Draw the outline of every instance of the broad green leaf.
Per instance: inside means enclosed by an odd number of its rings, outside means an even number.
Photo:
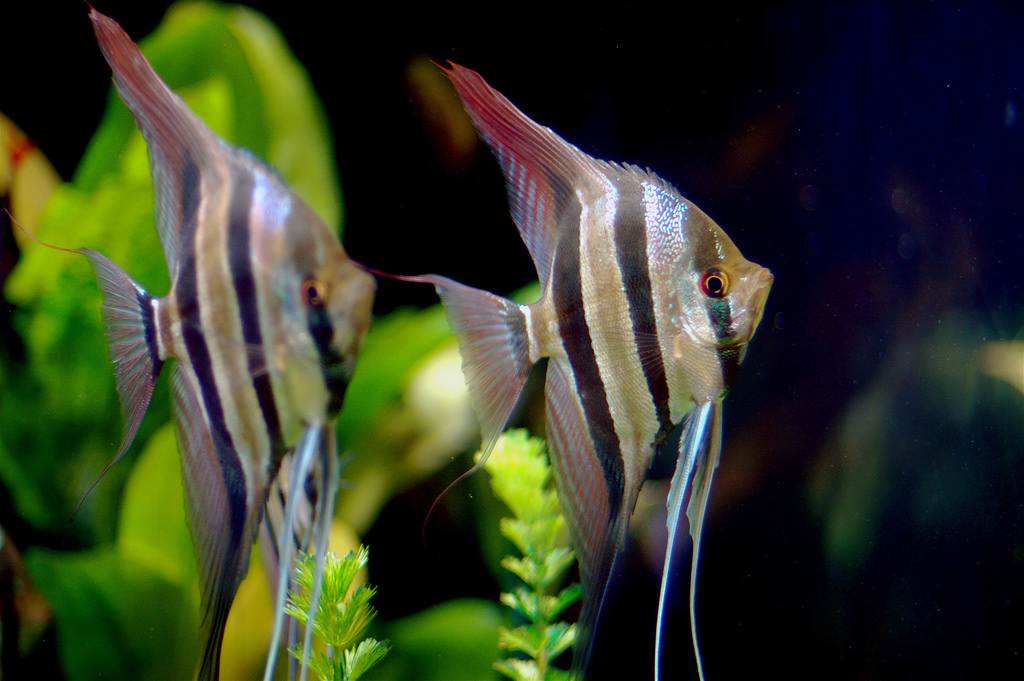
[[[501,608],[497,603],[472,599],[460,599],[443,603],[392,623],[386,631],[393,652],[364,677],[368,681],[484,681],[497,678],[492,666],[498,654],[497,631],[502,621]]]
[[[240,7],[231,8],[232,20],[228,25],[244,53],[261,95],[260,106],[267,123],[266,138],[261,154],[273,164],[295,190],[313,207],[329,226],[341,228],[342,196],[334,170],[333,149],[325,113],[306,72],[290,53],[287,45],[277,30],[256,13]]]
[[[352,482],[338,498],[338,512],[359,534],[366,531],[386,501],[393,495],[433,474],[455,455],[468,450],[477,434],[477,427],[461,372],[461,362],[454,339],[450,334],[442,309],[439,305],[422,312],[400,310],[384,318],[375,319],[366,340],[338,422],[339,447],[342,452],[354,454],[342,473],[345,479]]]
[[[54,608],[62,666],[68,679],[142,679],[189,678],[198,655],[198,618],[193,601],[182,597],[181,589],[147,566],[126,559],[108,547],[83,553],[68,553],[34,550],[27,557],[27,563],[39,587]]]
[[[69,679],[143,679],[190,678],[198,656],[198,590],[195,566],[185,519],[180,474],[172,430],[169,423],[151,439],[128,480],[119,525],[118,543],[81,552],[62,552],[34,549],[25,558],[39,588],[54,608],[62,666]]]
[[[135,465],[125,487],[118,527],[117,546],[119,554],[159,573],[171,583],[179,584],[185,592],[194,588],[198,599],[197,569],[187,522],[175,429],[171,423],[166,423],[150,439]]]

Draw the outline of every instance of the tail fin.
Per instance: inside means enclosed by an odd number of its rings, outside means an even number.
[[[449,324],[458,341],[465,380],[481,427],[481,457],[473,467],[450,484],[435,501],[427,515],[428,520],[436,505],[448,490],[466,476],[482,467],[507,423],[529,376],[533,364],[530,357],[526,314],[520,306],[500,296],[467,286],[438,275],[396,277],[403,280],[434,284],[443,304]]]
[[[79,502],[79,506],[112,466],[122,458],[133,441],[149,405],[163,362],[160,358],[154,316],[154,301],[151,295],[119,266],[104,255],[92,249],[84,248],[74,251],[90,258],[103,296],[102,314],[112,361],[115,365],[115,377],[125,423],[124,433],[117,453]]]
[[[530,357],[525,313],[517,304],[491,293],[463,285],[441,276],[429,275],[414,278],[434,285],[444,305],[449,324],[458,341],[463,360],[462,366],[466,381],[481,427],[483,455],[474,468],[479,468],[489,454],[508,421],[532,368]]]

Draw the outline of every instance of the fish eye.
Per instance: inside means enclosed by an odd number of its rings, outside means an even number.
[[[710,298],[723,298],[728,292],[729,282],[728,275],[722,270],[716,267],[712,267],[704,272],[701,281],[701,289],[704,295]]]
[[[308,278],[301,284],[301,293],[304,301],[307,306],[313,308],[319,308],[323,306],[325,302],[326,287],[324,283],[314,278]]]

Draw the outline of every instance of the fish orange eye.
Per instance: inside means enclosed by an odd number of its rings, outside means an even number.
[[[315,308],[323,307],[325,300],[325,285],[317,279],[310,278],[305,280],[302,284],[301,291],[303,299],[307,306]]]
[[[705,271],[701,281],[701,289],[705,296],[712,298],[722,298],[727,294],[729,282],[727,274],[715,266]]]

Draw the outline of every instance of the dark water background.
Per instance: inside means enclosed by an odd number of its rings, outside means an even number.
[[[477,70],[528,114],[594,156],[650,166],[719,222],[749,259],[772,269],[776,279],[762,325],[726,405],[725,445],[704,537],[697,616],[708,679],[745,678],[772,671],[803,679],[1021,678],[1024,665],[1024,396],[981,371],[984,343],[1019,338],[1024,317],[1024,7],[1014,3],[917,2],[713,4],[667,9],[639,2],[609,8],[493,5],[471,12],[433,3],[408,8],[377,2],[338,11],[320,3],[251,2],[278,25],[310,73],[330,116],[346,205],[345,244],[354,258],[385,271],[433,271],[504,294],[530,281],[533,269],[510,221],[499,169],[485,149],[454,163],[423,117],[405,71],[413,58],[450,59]],[[68,178],[102,114],[109,78],[79,2],[22,3],[0,19],[0,109],[18,123]],[[409,582],[408,559],[429,548],[385,543],[391,535],[417,537],[429,491],[397,499],[370,533],[381,615],[391,619],[455,594],[491,596],[497,591],[466,545],[464,563],[432,575],[430,592]],[[649,678],[660,561],[637,549],[624,560],[611,610],[598,639],[594,678]],[[693,676],[683,570],[667,634],[666,679]],[[152,31],[165,3],[97,3],[135,38]],[[377,310],[435,302],[430,290],[384,283]],[[441,529],[438,550],[459,551],[459,536]]]

